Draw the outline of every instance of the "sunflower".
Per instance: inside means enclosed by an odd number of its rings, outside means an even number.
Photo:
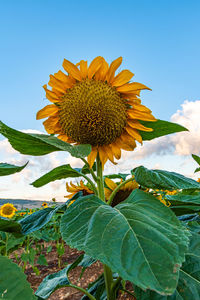
[[[120,189],[116,194],[112,202],[112,206],[114,206],[125,200],[131,193],[131,192],[139,187],[138,183],[136,182],[134,178],[133,177],[133,181],[128,182],[123,186]],[[105,197],[107,201],[108,201],[112,192],[117,188],[118,184],[116,183],[112,180],[108,178],[105,178],[105,181],[107,188],[104,188]],[[121,181],[120,184],[122,181],[121,179]]]
[[[172,190],[172,191],[167,190],[166,193],[168,195],[173,195],[177,194],[177,191],[176,190]]]
[[[92,144],[92,150],[88,157],[88,161],[91,168],[96,158],[98,152],[103,167],[108,159],[114,163],[114,158],[120,159],[122,150],[132,151],[136,146],[136,141],[142,144],[142,138],[139,131],[151,131],[154,129],[143,126],[139,121],[156,121],[149,108],[141,104],[141,100],[139,99],[140,91],[149,88],[140,83],[130,81],[134,74],[128,70],[122,70],[119,74],[115,76],[116,71],[122,62],[122,57],[117,58],[109,65],[102,56],[98,56],[88,66],[86,61],[82,60],[75,65],[64,58],[63,67],[67,73],[60,71],[51,76],[48,85],[53,89],[49,90],[45,84],[46,97],[52,104],[46,106],[37,113],[37,119],[47,118],[43,123],[46,131],[50,134],[57,134],[59,139],[69,143],[80,144]]]
[[[18,215],[22,216],[26,215],[26,212],[20,212],[20,214]]]
[[[166,199],[163,199],[162,195],[159,195],[155,197],[166,206],[168,207],[172,204],[170,202],[165,200]]]
[[[47,208],[48,206],[49,205],[45,202],[42,203],[43,208]]]
[[[63,197],[70,199],[78,192],[81,191],[83,192],[83,196],[90,195],[88,194],[93,194],[94,192],[85,185],[82,180],[81,180],[79,185],[76,185],[71,182],[70,183],[71,186],[68,185],[68,183],[66,183],[66,188],[67,190],[70,194],[66,196]]]
[[[14,206],[13,204],[7,203],[3,205],[0,208],[0,216],[8,218],[12,218],[15,214],[15,213],[17,210]]]

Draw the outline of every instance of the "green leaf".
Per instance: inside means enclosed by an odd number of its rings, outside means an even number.
[[[20,167],[21,166],[17,166],[5,163],[0,163],[0,176],[5,176],[13,174],[21,171],[25,168],[28,163],[28,161],[26,164]]]
[[[193,159],[200,165],[200,157],[196,155],[192,154]]]
[[[24,236],[16,238],[16,237],[12,235],[14,234],[9,234],[7,244],[7,251],[13,249],[14,251],[13,247],[14,248],[17,246],[21,245],[24,241],[26,237]]]
[[[0,133],[7,138],[10,143],[14,149],[18,151],[22,154],[37,156],[44,155],[56,151],[66,151],[70,153],[73,157],[82,158],[88,156],[91,151],[91,145],[86,144],[82,145],[73,146],[61,140],[54,136],[50,135],[38,134],[24,133],[11,128],[6,125],[0,121]]]
[[[173,293],[177,283],[179,267],[184,260],[184,254],[187,248],[189,232],[182,225],[170,209],[164,205],[154,197],[140,190],[134,190],[126,200],[113,208],[109,206],[94,195],[87,196],[79,198],[67,209],[61,220],[61,234],[66,243],[72,247],[85,251],[85,253],[109,266],[113,272],[117,272],[124,280],[128,280],[133,282],[142,288],[151,288],[163,294],[169,294]]]
[[[18,222],[11,220],[5,219],[7,218],[0,217],[0,231],[14,233],[20,233],[21,231],[21,226]]]
[[[27,216],[19,221],[20,224],[22,228],[22,234],[26,235],[31,233],[32,232],[40,229],[44,226],[50,221],[53,216],[60,208],[65,207],[65,204],[61,205],[60,205],[54,208],[48,208],[42,209],[33,213],[33,214]]]
[[[200,168],[196,168],[194,172],[195,172],[195,173],[200,171]]]
[[[166,195],[165,198],[166,199],[171,203],[170,209],[171,209],[174,211],[176,215],[180,216],[181,215],[193,213],[193,211],[200,211],[200,193],[192,195],[182,194],[184,193],[180,193],[176,195]]]
[[[190,178],[188,178],[180,174],[174,172],[170,172],[163,170],[150,170],[142,166],[140,166],[131,171],[135,176],[135,180],[141,185],[149,188],[156,189],[172,190],[177,189],[200,189],[200,183],[199,183],[194,180]]]
[[[183,265],[180,271],[180,275],[178,283],[176,290],[173,295],[169,296],[162,296],[152,291],[144,291],[138,287],[134,287],[134,289],[137,299],[144,300],[195,300],[199,299],[200,291],[200,234],[193,233],[191,237],[189,250],[186,254],[186,260]]]
[[[48,183],[53,181],[62,179],[67,178],[73,178],[80,177],[83,175],[80,173],[81,169],[77,168],[73,169],[69,164],[66,165],[64,165],[57,167],[44,175],[32,183],[30,184],[33,185],[35,187],[39,187],[43,186]]]
[[[42,282],[38,288],[35,294],[37,296],[41,298],[39,299],[46,299],[56,290],[61,287],[63,287],[70,284],[70,281],[68,277],[68,273],[73,269],[78,266],[82,259],[83,259],[83,255],[82,255],[78,257],[78,258],[75,262],[69,265],[61,271],[51,274],[44,278]]]
[[[40,254],[39,258],[38,256],[37,264],[42,265],[48,266],[48,264],[46,258],[44,254]]]
[[[153,131],[151,132],[139,131],[143,141],[147,140],[151,140],[155,138],[178,132],[187,131],[189,130],[178,124],[158,119],[156,122],[144,121],[140,121],[140,123],[141,123],[145,126],[153,129]]]
[[[33,295],[33,291],[31,288],[29,283],[27,282],[26,277],[20,267],[16,264],[6,257],[2,256],[0,256],[0,264],[1,268],[0,277],[0,293],[1,299],[10,300],[23,300],[28,299],[26,300],[31,300],[38,299]]]
[[[117,179],[115,178],[123,179],[125,181],[127,176],[131,175],[129,174],[117,173],[119,174],[115,174],[105,175],[104,178]]]
[[[90,172],[90,171],[87,165],[86,164],[82,167],[81,172],[83,174],[89,174]],[[95,161],[92,167],[92,169],[95,173],[96,169],[96,163]]]

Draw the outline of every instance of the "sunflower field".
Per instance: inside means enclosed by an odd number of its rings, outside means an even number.
[[[146,86],[137,82],[131,81],[134,74],[127,69],[115,74],[122,62],[122,57],[117,58],[109,65],[102,56],[98,56],[89,65],[83,60],[76,64],[64,59],[63,66],[65,72],[59,71],[50,77],[49,84],[44,86],[48,104],[37,113],[37,119],[45,119],[43,124],[47,134],[38,134],[19,132],[0,121],[0,133],[7,138],[13,148],[24,155],[43,156],[56,151],[65,151],[73,157],[80,159],[83,164],[83,168],[72,168],[70,164],[60,165],[31,183],[36,189],[56,180],[66,179],[66,189],[68,193],[65,202],[60,204],[54,200],[50,203],[43,203],[40,208],[30,210],[26,209],[18,211],[13,204],[7,203],[0,206],[0,299],[14,300],[51,299],[113,300],[117,299],[158,300],[200,300],[200,182],[176,173],[163,170],[150,170],[143,166],[130,168],[130,172],[104,175],[104,167],[108,160],[114,164],[121,159],[121,151],[134,151],[138,144],[166,135],[188,130],[181,125],[158,119],[152,114],[151,110],[142,104],[140,94],[142,90],[151,90]],[[7,176],[22,170],[28,165],[18,166],[7,163],[0,163],[0,176]],[[45,270],[42,282],[30,285],[29,276],[36,278]],[[200,157],[193,154],[193,158],[200,166]],[[69,252],[75,256],[71,262],[67,256]],[[52,264],[50,274],[48,272],[50,256]],[[85,278],[87,272],[91,275],[88,283]],[[73,272],[77,272],[75,277],[70,276]],[[72,181],[80,179],[78,184]],[[60,290],[65,292],[61,297]],[[196,172],[200,171],[198,166]]]

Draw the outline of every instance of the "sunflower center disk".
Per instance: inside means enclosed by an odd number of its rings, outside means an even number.
[[[64,133],[75,141],[81,144],[90,144],[94,146],[100,146],[114,142],[122,133],[127,121],[127,106],[126,102],[115,89],[104,82],[87,79],[78,83],[73,87],[64,95],[62,103],[60,106],[59,114],[60,118],[60,124]]]
[[[3,213],[6,215],[9,215],[13,213],[13,208],[9,206],[8,206],[3,209]]]

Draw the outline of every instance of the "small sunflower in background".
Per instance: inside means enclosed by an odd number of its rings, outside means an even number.
[[[137,82],[130,82],[134,74],[128,70],[122,70],[119,74],[115,75],[116,71],[122,63],[122,57],[117,58],[109,65],[102,56],[98,56],[88,66],[87,61],[82,60],[75,65],[64,58],[63,67],[67,73],[60,71],[51,76],[48,84],[52,89],[48,89],[46,84],[44,87],[47,99],[53,103],[46,106],[37,113],[37,119],[47,118],[43,123],[46,131],[50,134],[57,134],[59,139],[69,143],[80,144],[88,144],[92,145],[92,150],[88,157],[88,162],[91,168],[98,153],[103,167],[108,159],[115,164],[114,159],[120,159],[122,150],[132,151],[136,146],[136,141],[142,144],[142,138],[139,131],[145,131],[149,132],[154,129],[145,127],[140,121],[156,121],[155,117],[151,114],[151,110],[145,106],[141,104],[140,95],[141,90],[150,89],[146,86]]]
[[[175,190],[171,191],[167,190],[166,193],[166,195],[173,195],[177,194],[177,191]]]
[[[49,205],[45,202],[43,202],[42,205],[43,208],[47,208],[48,206]]]
[[[198,182],[200,183],[200,178],[198,178],[197,181]]]
[[[112,204],[111,206],[113,207],[125,200],[131,193],[131,192],[139,187],[138,183],[136,182],[134,178],[133,177],[133,181],[128,182],[123,186],[120,189],[116,194],[114,198],[113,199]],[[104,188],[105,197],[107,201],[109,200],[110,196],[117,187],[119,185],[112,180],[108,178],[105,178],[105,182],[107,186],[107,188]],[[122,179],[121,182],[119,184],[123,182]]]
[[[14,206],[13,204],[7,203],[3,205],[0,208],[0,216],[8,218],[12,218],[15,214],[17,210]]]
[[[66,185],[67,192],[71,193],[68,195],[63,197],[70,199],[78,192],[81,191],[83,192],[83,196],[89,195],[90,194],[94,194],[94,192],[84,184],[82,180],[81,179],[80,184],[78,184],[76,185],[71,182],[70,181],[70,186],[67,182]]]
[[[155,197],[166,206],[168,207],[172,204],[170,202],[165,200],[162,196],[163,195],[159,195]]]
[[[26,212],[20,212],[19,215],[22,216],[26,215]]]

